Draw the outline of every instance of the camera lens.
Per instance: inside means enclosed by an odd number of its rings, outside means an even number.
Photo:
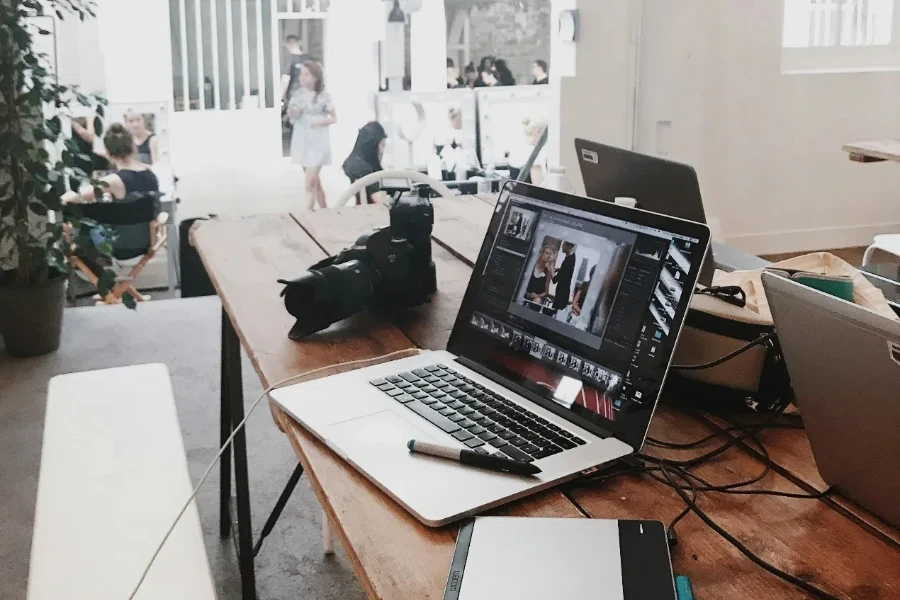
[[[346,262],[308,271],[296,279],[289,282],[284,294],[286,310],[298,320],[288,336],[292,339],[298,339],[327,328],[333,323],[351,316],[365,308],[372,295],[375,277],[375,271],[359,260],[352,260]]]

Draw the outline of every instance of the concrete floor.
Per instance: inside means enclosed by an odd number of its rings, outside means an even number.
[[[191,474],[195,483],[217,450],[218,436],[220,305],[217,298],[151,301],[132,312],[120,307],[91,307],[66,309],[62,347],[57,353],[41,358],[23,360],[7,357],[0,344],[0,553],[0,599],[21,600],[26,597],[33,519],[39,471],[47,381],[56,374],[152,362],[166,363],[170,371]],[[257,560],[258,597],[267,600],[307,599],[326,600],[353,600],[365,597],[342,551],[332,558],[323,557],[321,542],[322,513],[305,477],[291,498],[277,526],[264,545]],[[247,425],[254,526],[257,535],[297,461],[285,437],[275,428],[264,402]],[[210,564],[220,600],[240,599],[239,582],[232,543],[218,537],[218,469],[197,497]],[[262,391],[255,374],[245,358],[244,373],[245,400],[249,405]]]

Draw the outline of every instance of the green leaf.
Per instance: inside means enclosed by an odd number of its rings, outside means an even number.
[[[40,216],[46,216],[48,212],[47,207],[42,203],[36,201],[29,203],[28,208],[34,213]]]
[[[98,279],[97,288],[101,297],[106,296],[112,289],[115,285],[116,281],[116,273],[110,269],[104,269],[99,278]]]
[[[56,134],[60,134],[62,129],[62,125],[61,120],[59,116],[55,116],[50,119],[46,120],[45,123],[47,127],[52,132]]]

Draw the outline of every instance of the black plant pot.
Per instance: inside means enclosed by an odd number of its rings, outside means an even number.
[[[6,350],[10,355],[18,357],[30,357],[43,355],[59,349],[67,283],[67,278],[62,275],[50,278],[47,282],[33,286],[20,286],[10,283],[0,284],[0,335],[4,337]]]

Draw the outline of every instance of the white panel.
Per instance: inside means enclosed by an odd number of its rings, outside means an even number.
[[[331,0],[327,20],[322,22],[326,26],[324,63],[327,70],[326,85],[336,103],[337,123],[330,127],[333,157],[346,157],[352,148],[359,130],[366,123],[374,119],[374,94],[378,88],[378,78],[376,32],[370,24],[384,18],[384,10],[381,2],[360,2],[356,0]],[[446,71],[442,64],[441,73]]]
[[[195,18],[195,46],[197,70],[198,106],[199,110],[205,110],[205,76],[203,54],[202,0],[194,0]]]
[[[212,75],[214,95],[214,106],[217,110],[222,108],[220,96],[220,73],[219,64],[218,35],[218,21],[217,8],[215,0],[211,0],[210,5],[210,9],[211,21],[210,25],[212,44]]]
[[[424,0],[419,11],[412,13],[410,21],[411,25],[410,47],[412,90],[419,92],[435,92],[446,90],[446,37],[447,31],[444,0]]]
[[[254,0],[256,11],[256,48],[257,70],[257,82],[259,105],[261,108],[266,106],[265,59],[263,49],[263,42],[264,38],[263,29],[263,18],[262,3],[268,0]]]
[[[179,158],[176,166],[178,174],[202,172],[210,168],[217,169],[226,166],[230,169],[243,169],[251,179],[262,169],[268,171],[281,161],[279,109],[212,111],[173,114],[171,129],[172,152]]]
[[[241,35],[243,87],[242,90],[242,97],[240,102],[241,108],[246,108],[247,99],[250,93],[249,45],[248,34],[249,30],[249,26],[247,6],[247,0],[240,0],[240,9],[241,13],[240,24]]]
[[[188,63],[189,60],[187,38],[187,27],[186,23],[187,19],[186,4],[186,0],[179,0],[179,16],[180,38],[180,65],[182,77],[183,110],[190,111],[190,99]]]
[[[169,2],[147,2],[140,0],[103,0],[98,11],[99,46],[105,62],[106,89],[109,102],[138,102],[161,101],[170,102],[172,97],[172,74]],[[136,14],[139,14],[141,31],[154,33],[142,36],[140,42],[136,44],[134,27],[128,25],[135,23]]]
[[[232,8],[232,1],[226,0],[225,4],[227,45],[227,67],[229,91],[228,102],[228,108],[233,110],[237,108],[236,97],[235,69],[234,44]]]

